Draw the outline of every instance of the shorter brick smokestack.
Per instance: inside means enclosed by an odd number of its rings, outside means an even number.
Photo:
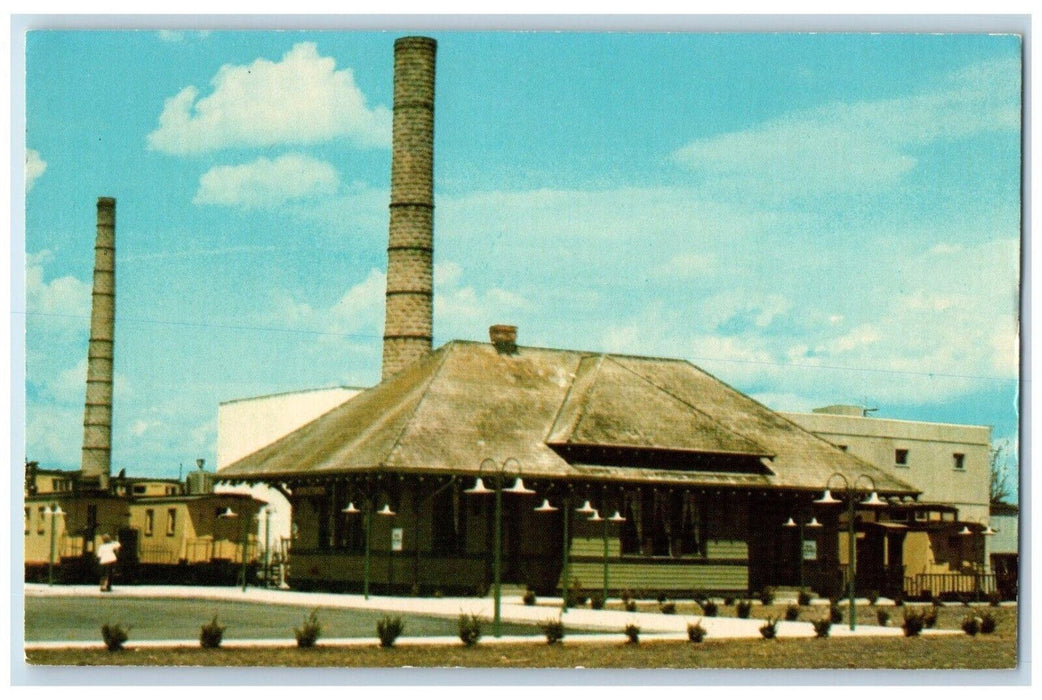
[[[489,332],[490,340],[500,354],[516,354],[517,350],[517,326],[496,324],[489,327]]]

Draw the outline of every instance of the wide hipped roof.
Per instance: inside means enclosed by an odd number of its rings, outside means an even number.
[[[454,340],[373,388],[363,392],[306,425],[221,470],[219,478],[229,480],[271,481],[375,471],[454,474],[476,474],[483,459],[517,459],[525,476],[559,479],[616,479],[635,482],[812,489],[821,489],[833,471],[852,479],[862,474],[871,476],[880,492],[916,494],[917,490],[806,431],[686,361],[538,348],[518,347],[515,354],[501,354],[490,344]],[[757,473],[705,470],[656,469],[616,462],[611,466],[579,463],[570,447],[666,454],[737,457],[761,463]]]

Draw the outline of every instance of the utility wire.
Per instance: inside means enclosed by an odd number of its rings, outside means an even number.
[[[712,362],[805,369],[869,373],[888,375],[913,376],[953,379],[968,379],[999,382],[1017,382],[1019,378],[1012,378],[983,375],[920,371],[865,367],[851,367],[845,366],[763,360],[754,360],[699,356],[687,358],[699,362]],[[147,324],[163,326],[186,327],[223,330],[265,332],[375,340],[383,340],[381,335],[357,333],[342,333],[307,329],[218,324],[197,322],[131,318],[117,316],[118,322]],[[29,317],[44,317],[89,319],[89,316],[38,312],[13,311],[12,314],[20,314]]]

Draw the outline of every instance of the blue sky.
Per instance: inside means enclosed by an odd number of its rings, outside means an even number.
[[[1009,35],[619,34],[433,32],[438,41],[435,166],[435,346],[456,338],[485,340],[491,323],[516,323],[521,344],[686,358],[777,410],[805,410],[832,403],[868,403],[886,417],[993,425],[996,440],[1016,442],[1020,217],[1020,40]],[[336,384],[366,386],[378,382],[386,254],[393,32],[31,32],[27,38],[26,351],[26,455],[48,466],[79,467],[96,197],[117,197],[116,394],[113,465],[138,474],[172,476],[199,457],[215,459],[217,403],[234,398]]]

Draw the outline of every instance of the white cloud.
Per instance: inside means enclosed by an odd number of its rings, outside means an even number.
[[[45,279],[44,266],[52,257],[50,250],[44,250],[37,253],[27,253],[26,270],[26,309],[28,314],[27,325],[35,329],[56,332],[64,334],[71,332],[81,333],[87,331],[90,311],[91,295],[91,285],[71,276],[65,276],[49,280]]]
[[[350,69],[336,70],[335,58],[320,56],[314,42],[297,43],[278,63],[261,58],[246,66],[224,65],[210,81],[214,91],[203,97],[196,86],[187,86],[165,102],[158,128],[146,137],[150,149],[173,154],[191,154],[233,147],[255,147],[282,144],[313,144],[346,137],[363,147],[384,147],[390,144],[391,111],[381,105],[370,109]]]
[[[823,195],[889,187],[917,165],[914,149],[941,139],[954,139],[989,131],[1015,130],[1020,127],[1020,69],[1017,61],[997,61],[968,68],[948,77],[937,90],[905,97],[849,103],[836,102],[815,108],[794,112],[747,129],[693,141],[674,152],[675,160],[703,176],[706,188],[745,197],[755,194],[784,197]]]
[[[199,188],[193,200],[197,204],[211,204],[259,208],[277,207],[289,201],[334,195],[339,185],[339,176],[331,164],[300,154],[292,153],[279,156],[273,160],[263,157],[247,164],[231,166],[216,166],[201,176]]]
[[[26,190],[31,190],[35,182],[47,169],[47,164],[40,156],[38,151],[31,149],[27,149],[26,153],[25,174]]]

